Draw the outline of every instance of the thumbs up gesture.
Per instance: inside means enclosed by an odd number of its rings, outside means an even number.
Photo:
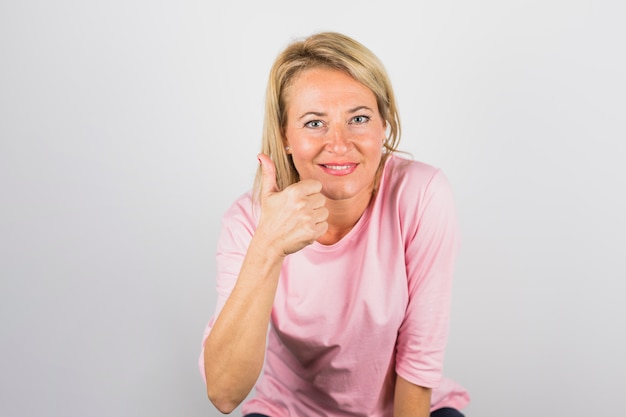
[[[262,172],[262,178],[260,195],[261,211],[260,221],[255,236],[269,250],[276,250],[280,256],[284,256],[296,252],[309,245],[324,234],[328,228],[327,220],[328,216],[328,211],[325,206],[326,199],[321,193],[322,185],[319,181],[311,179],[303,180],[279,191],[276,184],[276,170],[273,162],[266,154],[259,154],[258,158],[261,164]]]

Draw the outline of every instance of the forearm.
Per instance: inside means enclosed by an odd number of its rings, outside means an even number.
[[[394,417],[427,417],[430,415],[431,389],[419,386],[411,383],[397,375],[394,400]]]
[[[246,397],[253,387],[262,369],[265,355],[267,330],[283,257],[273,254],[253,239],[246,255],[235,287],[215,323],[205,343],[204,360],[207,385],[207,394],[216,407],[223,412],[229,412],[239,404]]]

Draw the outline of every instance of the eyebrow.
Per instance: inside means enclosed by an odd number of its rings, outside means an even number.
[[[304,118],[308,116],[312,116],[321,117],[325,116],[328,114],[321,112],[310,111],[301,115],[298,119],[298,120],[302,120]],[[367,106],[363,105],[359,105],[361,106],[358,106],[348,110],[348,113],[355,113],[362,110],[367,110],[371,112],[375,112],[372,109]]]

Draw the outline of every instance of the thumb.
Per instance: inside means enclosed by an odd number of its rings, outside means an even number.
[[[257,156],[257,157],[261,165],[262,174],[261,191],[262,196],[268,195],[270,193],[277,192],[278,188],[276,182],[276,169],[274,164],[270,157],[262,153]]]

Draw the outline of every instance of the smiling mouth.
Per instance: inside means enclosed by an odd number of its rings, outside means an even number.
[[[320,164],[319,166],[328,174],[334,176],[344,176],[348,175],[352,173],[357,169],[358,163],[342,163],[338,164]]]

